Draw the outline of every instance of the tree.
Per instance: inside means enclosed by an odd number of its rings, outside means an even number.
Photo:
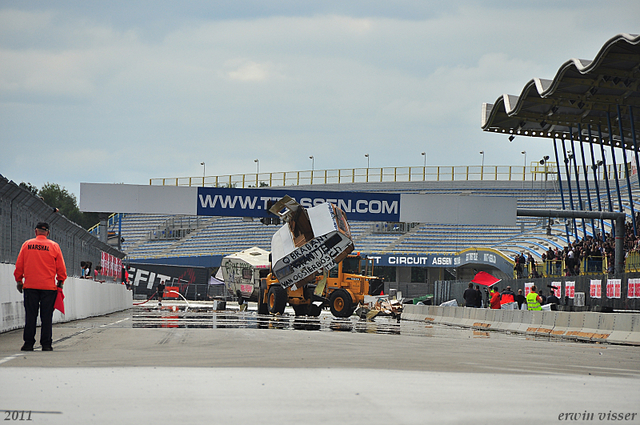
[[[19,185],[19,187],[20,187],[32,193],[32,194],[37,196],[38,194],[38,188],[30,183],[21,182]]]
[[[84,213],[79,210],[75,195],[69,193],[67,189],[57,184],[47,182],[37,193],[47,204],[55,208],[58,208],[59,212],[75,223],[86,229],[87,229],[98,223],[99,219],[97,213]]]

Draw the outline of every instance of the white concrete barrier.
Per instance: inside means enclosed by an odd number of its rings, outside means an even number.
[[[542,319],[541,323],[535,333],[536,336],[550,336],[555,326],[556,316],[557,318],[557,312],[553,311],[545,311],[542,315]]]
[[[591,340],[595,342],[607,342],[614,328],[615,316],[608,314],[598,314],[598,324],[596,332],[592,336]]]
[[[572,313],[568,312],[557,312],[554,327],[551,333],[551,337],[560,337],[558,338],[564,337],[569,330],[569,321]]]
[[[635,342],[636,344],[640,344],[640,317],[633,315],[616,315],[614,322],[614,328],[608,339],[609,342],[618,343]]]
[[[569,339],[623,344],[640,345],[640,314],[634,313],[609,313],[577,312],[502,310],[481,309],[458,307],[419,306],[405,305],[402,318],[406,320],[425,320],[432,323],[461,326],[481,330],[507,331],[537,336],[545,336]]]
[[[475,309],[474,312],[475,320],[473,321],[472,328],[480,330],[485,330],[489,329],[491,325],[487,320],[487,315],[488,309]]]
[[[535,336],[538,328],[542,323],[542,317],[543,311],[528,311],[528,315],[530,319],[528,326],[525,332],[528,336],[529,335]]]
[[[509,332],[518,332],[518,329],[523,320],[524,315],[524,311],[520,310],[511,310],[509,314],[511,321],[506,323],[505,330]],[[508,316],[504,316],[506,321]]]
[[[102,315],[131,308],[133,300],[132,291],[128,291],[124,285],[111,283],[101,283],[88,279],[68,278],[64,285],[65,305],[65,315],[55,310],[53,318],[54,323],[64,322]],[[14,265],[8,264],[0,264],[0,333],[15,329],[22,328],[25,320],[24,311],[23,295],[17,291],[13,275]]]

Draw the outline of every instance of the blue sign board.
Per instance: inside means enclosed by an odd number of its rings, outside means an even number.
[[[333,203],[345,212],[349,220],[362,221],[379,221],[396,222],[400,221],[400,194],[375,193],[371,192],[316,191],[288,189],[268,189],[262,188],[246,189],[199,187],[197,199],[197,215],[210,216],[261,217],[267,216],[267,201],[276,201],[287,195],[294,199],[300,204],[307,208],[326,202]]]

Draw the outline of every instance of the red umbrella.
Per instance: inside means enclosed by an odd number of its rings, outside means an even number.
[[[498,279],[488,273],[481,271],[475,275],[475,276],[471,282],[474,283],[481,285],[490,287],[491,286],[501,281],[501,279]]]
[[[61,287],[57,287],[57,295],[56,300],[54,306],[55,310],[59,310],[62,314],[65,314],[64,301],[64,296],[63,291]]]

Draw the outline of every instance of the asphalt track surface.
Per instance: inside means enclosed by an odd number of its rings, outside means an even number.
[[[454,423],[514,424],[640,422],[640,347],[573,342],[493,332],[486,332],[383,318],[368,322],[355,318],[338,320],[325,313],[318,319],[297,319],[287,314],[276,318],[258,316],[255,311],[173,311],[169,305],[159,309],[153,304],[106,316],[54,325],[54,352],[21,352],[22,330],[0,334],[0,418],[6,422],[70,424],[108,423],[319,424],[442,424]]]

